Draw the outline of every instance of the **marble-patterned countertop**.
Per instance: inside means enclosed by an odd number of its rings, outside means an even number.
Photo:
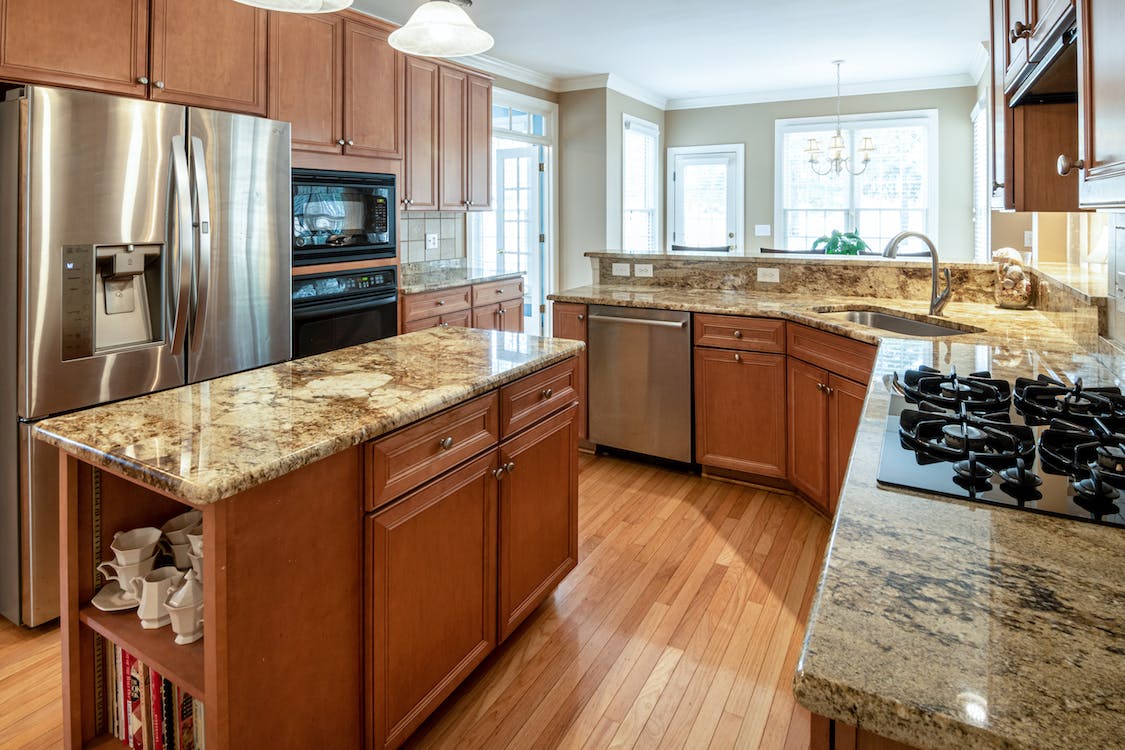
[[[408,424],[579,353],[582,343],[518,334],[450,327],[431,329],[220,378],[45,420],[36,425],[35,436],[93,465],[107,468],[195,506],[213,503]]]
[[[966,373],[986,369],[1005,379],[1044,373],[1072,382],[1080,376],[1088,386],[1119,384],[1120,365],[1092,352],[1055,319],[1036,311],[1008,311],[981,304],[951,303],[944,313],[949,321],[982,328],[981,332],[937,339],[895,336],[826,318],[816,309],[855,305],[926,313],[927,302],[769,295],[687,289],[593,286],[552,295],[557,300],[785,318],[880,345],[793,687],[800,702],[815,712],[927,750],[990,748],[1125,748],[1125,530],[877,486],[876,480],[890,399],[885,377],[922,364]]]
[[[519,271],[509,272],[492,271],[461,264],[450,264],[446,262],[435,262],[429,263],[422,262],[400,265],[400,290],[402,294],[415,294],[521,277],[525,274]]]

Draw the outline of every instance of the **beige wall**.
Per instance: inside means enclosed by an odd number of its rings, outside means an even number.
[[[785,118],[823,116],[835,113],[835,98],[768,103],[666,112],[665,147],[746,143],[746,199],[745,219],[747,243],[750,248],[773,247],[773,237],[753,237],[753,227],[758,224],[774,225],[774,196],[775,120]],[[972,137],[970,115],[977,98],[977,88],[970,87],[845,97],[840,108],[844,114],[855,114],[926,109],[937,109],[939,113],[939,222],[937,236],[941,257],[951,259],[972,259]]]

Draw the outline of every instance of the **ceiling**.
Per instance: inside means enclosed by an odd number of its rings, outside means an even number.
[[[968,84],[982,62],[981,41],[988,38],[988,0],[945,0],[939,3],[908,0],[713,0],[702,2],[665,0],[477,0],[469,11],[476,23],[493,35],[497,43],[487,56],[543,75],[534,81],[558,90],[583,87],[581,80],[568,84],[566,80],[606,74],[650,94],[646,99],[671,100],[672,107],[726,97],[765,100],[830,95],[834,80],[833,59],[843,59],[845,93]],[[355,8],[402,25],[422,0],[355,0]]]

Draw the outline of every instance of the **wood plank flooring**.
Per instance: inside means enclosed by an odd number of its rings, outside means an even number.
[[[794,498],[619,459],[582,456],[580,502],[580,564],[543,606],[484,663],[407,744],[415,750],[482,748],[756,748],[790,750],[809,747],[809,713],[795,703],[790,685],[829,528],[828,522]],[[2,624],[0,628],[0,748],[55,748],[61,745],[60,667],[57,629],[26,631]]]

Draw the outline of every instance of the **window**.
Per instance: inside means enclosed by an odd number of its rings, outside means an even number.
[[[987,262],[990,258],[990,228],[991,214],[988,157],[988,131],[987,100],[976,103],[971,115],[973,138],[973,228],[974,262]]]
[[[623,208],[622,227],[622,249],[627,252],[650,253],[658,250],[658,153],[659,131],[658,125],[624,114],[622,150],[622,204]]]
[[[876,253],[896,234],[907,229],[937,237],[937,110],[921,111],[844,117],[841,129],[850,166],[857,163],[856,146],[869,136],[877,146],[870,163],[862,175],[854,176],[846,171],[819,176],[810,167],[805,149],[812,137],[826,144],[835,134],[835,118],[809,118],[778,120],[776,124],[776,243],[778,249],[808,253],[816,239],[835,230],[857,232]]]
[[[728,252],[742,255],[742,230],[744,170],[744,144],[669,148],[669,155],[669,213],[668,222],[669,244],[672,252]]]

